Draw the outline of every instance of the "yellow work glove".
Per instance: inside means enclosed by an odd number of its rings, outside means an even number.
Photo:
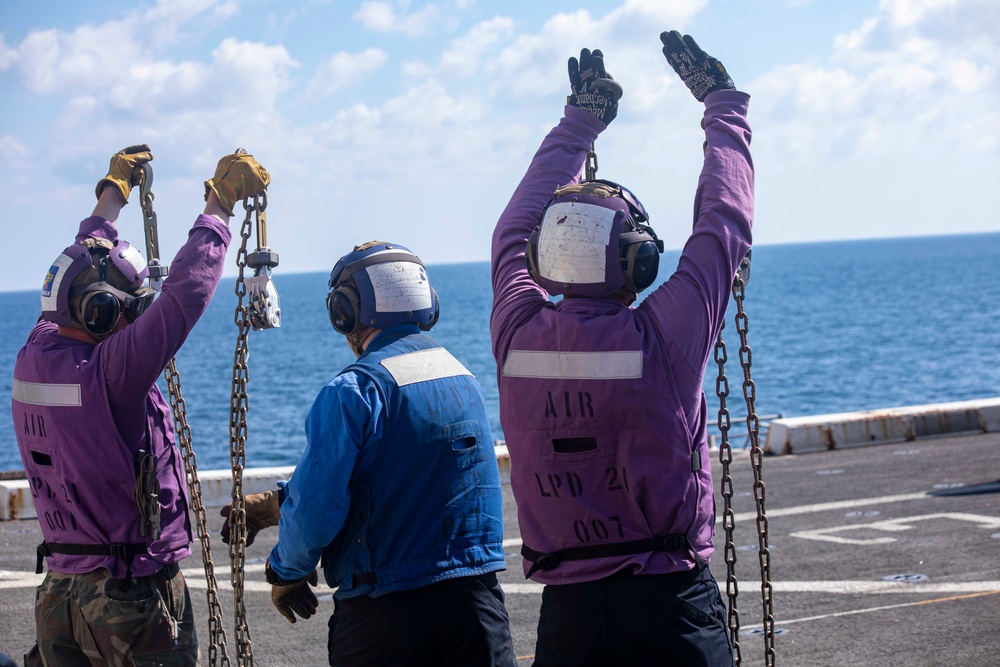
[[[280,518],[280,497],[278,491],[266,491],[268,492],[247,495],[244,499],[244,505],[246,516],[246,546],[252,545],[258,532],[264,528],[277,526]],[[220,515],[226,518],[221,534],[224,543],[230,544],[232,504],[227,504],[220,510]]]
[[[241,149],[220,159],[213,178],[205,181],[205,197],[207,202],[209,191],[214,191],[221,205],[228,214],[232,216],[235,203],[254,196],[265,190],[270,182],[270,176],[266,169],[255,160],[252,156]]]
[[[112,186],[116,188],[124,201],[128,202],[129,195],[132,187],[140,184],[141,176],[140,165],[147,163],[153,159],[153,155],[148,144],[130,146],[121,150],[111,157],[108,175],[100,180],[96,187],[96,195],[99,200],[105,186]]]
[[[269,559],[265,568],[265,578],[272,586],[272,602],[281,614],[291,623],[296,623],[296,615],[306,620],[314,615],[318,607],[318,599],[310,587],[316,587],[318,583],[318,575],[316,569],[304,578],[291,582],[286,582],[278,578],[271,569]]]

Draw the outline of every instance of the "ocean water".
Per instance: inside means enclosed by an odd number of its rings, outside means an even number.
[[[956,401],[1000,396],[1000,299],[996,298],[1000,261],[1000,233],[755,247],[746,300],[757,414],[790,417]],[[282,328],[250,333],[247,467],[295,464],[305,445],[303,421],[317,391],[353,358],[342,337],[332,331],[324,307],[327,273],[282,275],[279,267],[274,277],[282,303]],[[234,278],[224,278],[209,308],[178,355],[177,363],[200,469],[229,468],[228,426],[236,332]],[[501,438],[495,372],[488,332],[491,291],[488,262],[431,266],[427,268],[441,301],[443,316],[431,334],[476,375],[484,389],[495,437]],[[38,292],[0,293],[0,417],[0,470],[21,469],[9,407],[14,358],[38,315]],[[744,415],[734,305],[729,310],[725,338],[729,351],[730,408],[736,425]],[[710,361],[705,383],[712,423],[718,403],[714,397],[717,369]],[[678,252],[667,252],[661,261],[661,279],[666,279],[676,263]]]

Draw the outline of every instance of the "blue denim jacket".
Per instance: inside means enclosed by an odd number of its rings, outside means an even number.
[[[271,567],[282,580],[298,579],[310,573],[321,556],[326,581],[341,599],[364,595],[375,597],[394,591],[414,589],[443,580],[504,570],[502,500],[498,469],[482,391],[474,377],[452,355],[409,323],[380,333],[357,362],[344,370],[320,392],[306,420],[308,446],[284,492],[278,542],[271,554]]]

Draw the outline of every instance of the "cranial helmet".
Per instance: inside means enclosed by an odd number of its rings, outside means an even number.
[[[350,335],[364,326],[382,330],[406,323],[416,323],[424,331],[430,330],[439,318],[439,306],[437,294],[430,284],[424,265],[418,257],[405,247],[383,242],[362,245],[339,260],[332,270],[328,284],[329,290],[326,301],[331,324],[341,334]]]
[[[79,325],[96,337],[112,333],[121,313],[132,323],[153,301],[156,293],[142,285],[149,273],[146,261],[136,249],[123,240],[114,242],[101,238],[88,238],[82,243],[67,247],[55,260],[47,273],[41,292],[42,317],[61,326]]]
[[[526,259],[531,277],[551,295],[568,295],[602,298],[625,291],[637,294],[652,285],[657,275],[660,254],[663,250],[663,243],[648,224],[648,217],[643,206],[630,191],[612,181],[594,180],[567,185],[557,189],[544,211],[539,225],[530,236],[526,248]]]

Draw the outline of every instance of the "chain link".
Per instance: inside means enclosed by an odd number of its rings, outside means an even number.
[[[771,566],[768,545],[768,522],[766,514],[765,491],[762,474],[763,456],[759,436],[759,420],[755,407],[755,385],[751,377],[752,353],[748,343],[749,320],[744,310],[745,288],[746,284],[742,276],[738,274],[733,282],[733,296],[737,304],[736,325],[740,340],[739,356],[743,374],[743,391],[747,407],[746,422],[751,444],[750,457],[754,480],[753,487],[757,517],[757,529],[759,545],[759,557],[764,628],[765,662],[766,667],[773,667],[775,659],[774,638],[773,591],[770,579]]]
[[[204,568],[206,573],[209,614],[209,664],[213,667],[217,665],[225,667],[231,665],[227,652],[226,637],[213,562],[205,508],[203,502],[202,487],[197,475],[197,461],[191,442],[191,433],[186,414],[186,404],[182,396],[180,376],[176,368],[175,360],[171,359],[164,372],[179,448],[182,454],[192,510],[195,515]]]
[[[731,427],[731,417],[727,405],[727,399],[730,393],[728,379],[725,373],[725,364],[728,359],[727,349],[723,339],[723,330],[726,326],[723,321],[714,350],[714,358],[718,367],[718,373],[716,381],[716,392],[719,398],[718,426],[721,436],[719,455],[722,468],[720,488],[723,499],[723,527],[725,532],[724,557],[727,568],[726,593],[729,602],[727,624],[734,651],[734,667],[740,667],[742,658],[739,640],[740,620],[737,606],[738,588],[736,573],[737,558],[734,539],[735,519],[732,503],[734,493],[730,468],[732,460],[732,450],[729,438],[729,431]]]
[[[243,303],[247,292],[244,277],[247,260],[247,243],[251,233],[251,217],[259,202],[255,201],[244,200],[246,214],[241,229],[241,244],[237,254],[238,277],[235,292],[238,298],[234,319],[238,332],[234,354],[230,420],[230,451],[233,479],[229,550],[234,598],[235,632],[237,650],[236,657],[238,666],[253,665],[252,640],[247,622],[244,599],[246,532],[246,514],[242,480],[246,462],[247,416],[249,401],[247,390],[249,371],[247,363],[249,354],[247,337],[250,329],[250,306]]]

